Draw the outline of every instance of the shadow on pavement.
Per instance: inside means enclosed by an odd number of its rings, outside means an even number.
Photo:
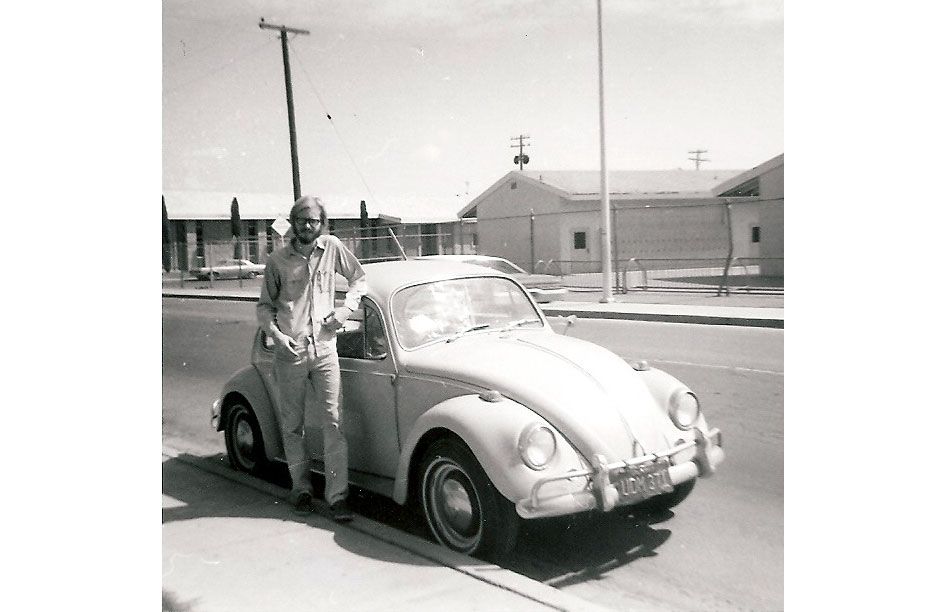
[[[162,465],[163,494],[169,501],[165,499],[162,514],[162,524],[198,519],[251,519],[243,524],[236,522],[229,525],[231,532],[244,532],[245,537],[258,537],[259,531],[250,524],[253,520],[266,519],[287,523],[306,524],[312,529],[332,531],[334,543],[351,553],[379,560],[414,565],[436,565],[429,560],[393,547],[378,545],[375,539],[357,529],[355,521],[348,524],[348,528],[340,528],[327,516],[325,503],[317,499],[317,511],[307,516],[296,516],[286,500],[286,488],[283,497],[217,475],[196,466],[209,462],[227,466],[224,455],[205,457],[182,454],[178,457],[166,459]],[[373,501],[370,496],[354,491],[349,498],[350,507],[357,513],[405,531],[409,531],[405,510],[398,510],[397,514],[391,513],[389,508],[379,505],[365,506]],[[395,505],[393,501],[388,500],[387,504]],[[322,477],[319,484],[322,493]]]
[[[551,518],[524,524],[514,560],[503,567],[554,587],[561,588],[602,578],[605,573],[628,564],[639,558],[655,556],[657,548],[667,541],[671,534],[670,530],[652,526],[673,516],[669,511],[658,514],[631,514],[624,508],[607,513],[590,512],[568,517]]]

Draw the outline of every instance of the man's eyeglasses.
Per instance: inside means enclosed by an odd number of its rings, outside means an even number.
[[[318,218],[299,218],[294,221],[298,224],[302,226],[308,225],[308,224],[314,227],[321,225],[321,220]]]

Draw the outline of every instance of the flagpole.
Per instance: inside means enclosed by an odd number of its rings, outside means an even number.
[[[601,228],[600,232],[602,275],[602,292],[601,303],[607,303],[612,301],[611,281],[611,256],[610,233],[611,219],[605,145],[605,116],[603,60],[602,7],[602,0],[597,0],[598,32],[599,90],[600,145],[601,187]]]

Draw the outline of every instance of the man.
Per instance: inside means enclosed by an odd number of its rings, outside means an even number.
[[[348,492],[348,457],[340,410],[340,370],[336,347],[336,335],[367,290],[364,272],[360,263],[338,238],[326,233],[327,215],[323,202],[319,198],[304,196],[294,203],[289,218],[294,235],[288,245],[272,253],[266,264],[257,313],[260,326],[274,342],[274,376],[277,389],[276,408],[292,485],[290,499],[297,514],[309,514],[312,510],[311,453],[305,441],[305,432],[322,425],[325,469],[325,497],[334,520],[344,522],[353,519],[346,503]],[[345,276],[350,285],[343,306],[334,309],[335,273]],[[313,385],[314,402],[304,402],[309,380]],[[305,404],[313,407],[305,411]]]

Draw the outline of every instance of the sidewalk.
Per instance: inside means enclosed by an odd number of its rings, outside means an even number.
[[[454,552],[388,526],[358,515],[353,522],[340,525],[326,517],[322,507],[308,517],[295,516],[285,498],[288,490],[230,469],[221,457],[198,457],[163,446],[163,608],[164,612],[319,611],[365,612],[370,611],[482,611],[565,611],[602,612],[606,609],[515,573]],[[624,598],[622,610],[649,612],[654,609],[650,604]]]
[[[638,291],[612,295],[613,302],[601,303],[602,292],[571,290],[564,300],[559,300],[540,305],[547,316],[565,316],[574,315],[578,317],[662,322],[763,327],[783,329],[784,325],[784,295],[747,294],[741,293],[719,296],[712,293],[673,292],[661,291]],[[254,301],[258,300],[259,290],[256,283],[245,280],[240,288],[238,281],[216,281],[211,288],[208,282],[190,284],[186,287],[180,287],[178,282],[163,284],[162,295],[168,297]]]

